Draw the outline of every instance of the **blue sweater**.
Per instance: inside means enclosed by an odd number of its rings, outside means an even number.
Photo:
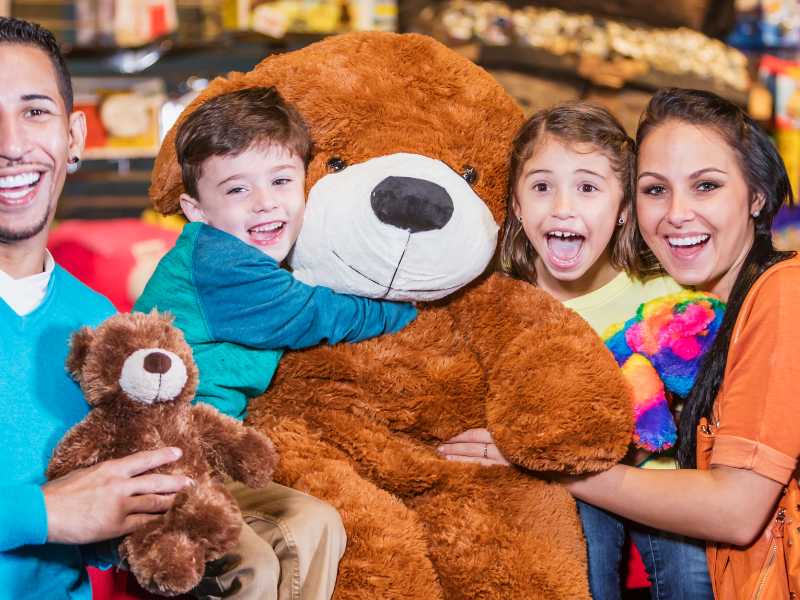
[[[306,348],[326,341],[333,344],[343,341],[355,342],[401,329],[416,317],[416,309],[410,304],[374,300],[336,293],[328,288],[309,286],[297,280],[269,256],[221,230],[199,223],[186,224],[175,246],[160,262],[135,306],[135,310],[147,312],[153,309],[170,312],[192,348],[200,376],[196,399],[213,405],[222,412],[237,419],[245,418],[248,398],[263,393],[269,384],[284,350]]]
[[[114,312],[113,306],[103,297],[83,285],[57,265],[53,271],[43,303],[27,316],[20,317],[0,299],[0,363],[2,370],[0,381],[0,430],[3,434],[0,449],[0,586],[0,598],[36,598],[52,600],[64,598],[91,599],[91,592],[80,547],[46,543],[48,525],[44,498],[40,486],[45,480],[44,473],[53,449],[65,432],[85,416],[89,408],[76,384],[64,369],[70,334],[83,325],[94,326]]]

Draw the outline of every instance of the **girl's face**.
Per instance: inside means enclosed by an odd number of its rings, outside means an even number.
[[[623,191],[619,176],[613,169],[609,159],[594,146],[587,144],[567,144],[552,136],[545,136],[537,145],[532,156],[524,165],[514,191],[514,206],[517,217],[521,219],[524,231],[537,253],[535,264],[539,286],[562,300],[588,293],[608,283],[618,273],[611,264],[609,243],[620,216]]]
[[[742,264],[754,240],[754,226],[750,213],[761,209],[764,200],[751,201],[749,190],[734,151],[720,134],[711,128],[673,120],[656,127],[646,137],[639,150],[636,207],[640,230],[646,242],[669,274],[682,285],[691,286],[714,293],[726,300]]]

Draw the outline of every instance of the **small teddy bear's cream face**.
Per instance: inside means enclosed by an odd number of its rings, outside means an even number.
[[[187,380],[187,371],[185,365],[179,356],[163,348],[146,348],[137,350],[126,359],[123,364],[119,382],[123,391],[133,400],[147,404],[170,401],[177,397],[181,392]]]

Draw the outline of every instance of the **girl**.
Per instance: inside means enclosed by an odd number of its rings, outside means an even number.
[[[800,369],[795,353],[800,341],[800,323],[795,308],[800,302],[800,258],[774,250],[770,233],[773,218],[782,204],[793,199],[788,177],[776,149],[760,128],[738,107],[708,92],[668,89],[653,96],[638,130],[639,154],[636,206],[642,238],[677,282],[717,294],[728,303],[724,321],[681,416],[678,456],[682,469],[669,471],[639,470],[620,464],[603,473],[566,481],[574,496],[641,523],[707,540],[707,555],[715,596],[719,600],[780,600],[796,597],[800,591],[800,571],[795,550],[800,542],[800,494],[797,481],[800,450],[800,404],[798,400]],[[492,440],[486,431],[472,434],[472,440]]]
[[[634,243],[635,226],[631,218],[635,164],[634,144],[619,123],[604,109],[584,104],[565,104],[535,114],[519,131],[513,144],[510,169],[512,186],[501,250],[501,268],[510,275],[536,284],[582,315],[600,335],[610,325],[628,320],[642,302],[681,290],[671,279],[657,274],[644,281],[642,276],[656,272],[653,257],[637,254]],[[711,592],[701,544],[641,528],[630,531],[653,581],[653,595],[657,598],[711,598]],[[588,504],[578,503],[588,549],[590,589],[595,600],[620,599],[619,563],[625,536],[623,521]],[[469,442],[474,432],[467,432],[442,447],[447,458],[459,459],[462,451],[470,452]],[[493,446],[489,457],[502,460]],[[648,466],[658,466],[665,461],[653,460]],[[485,446],[475,448],[481,456]]]

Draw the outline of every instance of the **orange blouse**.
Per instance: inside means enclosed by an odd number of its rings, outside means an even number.
[[[702,422],[698,432],[698,467],[704,470],[716,465],[747,469],[792,488],[794,498],[797,491],[798,461],[800,454],[800,256],[776,264],[760,277],[749,292],[738,316],[732,336],[722,385],[715,403],[713,423]],[[746,549],[712,542],[708,546],[709,569],[717,600],[782,600],[790,595],[776,592],[773,585],[767,585],[775,552],[774,520],[771,520],[763,535]],[[786,530],[796,537],[796,544],[800,545],[797,527],[800,523],[794,523]],[[779,519],[783,526],[783,512]]]

